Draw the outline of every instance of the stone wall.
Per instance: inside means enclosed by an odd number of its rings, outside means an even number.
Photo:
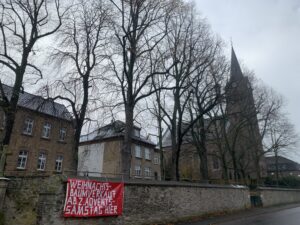
[[[5,224],[10,225],[82,225],[86,224],[93,225],[128,225],[151,224],[167,222],[173,222],[213,213],[240,210],[250,207],[250,198],[248,188],[238,186],[203,185],[191,183],[140,181],[135,181],[125,182],[125,191],[123,215],[118,217],[84,218],[64,218],[62,213],[64,204],[66,188],[67,177],[60,175],[49,177],[28,177],[11,179],[7,188],[3,211],[5,215]],[[268,206],[298,202],[300,202],[300,190],[265,188],[260,188],[259,190],[262,200],[264,206]]]
[[[277,205],[284,204],[300,202],[300,189],[292,189],[274,188],[259,188],[260,195],[261,197],[262,203],[264,207]]]
[[[249,195],[248,189],[243,187],[200,185],[184,183],[162,182],[144,182],[131,181],[125,183],[125,191],[123,215],[118,217],[96,218],[63,218],[62,214],[65,197],[66,182],[66,178],[62,176],[55,176],[48,178],[36,178],[12,179],[8,187],[4,208],[6,224],[27,225],[56,225],[60,224],[69,225],[81,225],[85,224],[94,225],[110,224],[113,225],[126,224],[130,225],[145,224],[152,224],[156,222],[166,222],[175,221],[216,212],[238,210],[244,209],[250,206]]]
[[[45,206],[42,202],[42,198],[44,193],[50,194],[63,193],[65,188],[62,184],[63,180],[61,176],[54,176],[52,177],[35,177],[13,178],[10,179],[9,184],[6,191],[6,195],[3,208],[3,211],[5,215],[5,225],[37,225],[41,215],[41,205]],[[57,199],[53,198],[49,203],[54,205],[62,205],[65,199]],[[49,204],[45,201],[45,205]]]
[[[125,205],[123,218],[124,220],[124,224],[142,224],[146,221],[154,223],[163,221],[165,222],[182,220],[183,219],[201,216],[201,215],[219,212],[239,210],[247,208],[250,206],[249,195],[248,189],[243,187],[237,188],[226,186],[199,185],[179,183],[154,183],[150,184],[140,183],[126,183]]]

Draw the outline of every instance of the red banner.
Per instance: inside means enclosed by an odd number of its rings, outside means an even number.
[[[109,216],[122,215],[123,205],[123,199],[124,185],[123,183],[105,182],[101,182],[92,180],[68,179],[66,196],[64,210],[64,217],[86,217]]]

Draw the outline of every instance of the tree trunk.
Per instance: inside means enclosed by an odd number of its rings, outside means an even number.
[[[232,162],[233,166],[234,174],[234,180],[237,181],[238,181],[238,176],[239,178],[238,174],[239,170],[238,172],[238,168],[236,160],[235,151],[231,151]]]
[[[208,171],[207,157],[206,148],[204,151],[204,148],[200,147],[201,148],[197,147],[200,160],[200,173],[202,178],[202,182],[207,183],[208,183],[209,178]]]
[[[227,164],[224,153],[221,158],[222,162],[223,172],[223,178],[225,181],[225,183],[229,183],[228,174],[228,169]]]
[[[199,119],[200,131],[200,145],[201,145],[199,149],[200,150],[199,154],[200,158],[200,168],[203,181],[204,182],[208,182],[209,178],[208,171],[207,156],[206,139],[206,133],[205,129],[204,118],[203,117]]]
[[[6,159],[7,149],[9,145],[11,137],[13,130],[17,108],[17,106],[19,98],[20,91],[22,86],[23,76],[25,72],[25,66],[23,69],[19,68],[16,74],[16,79],[13,87],[12,94],[9,104],[8,109],[4,109],[5,115],[5,133],[2,142],[0,146],[1,157],[0,166],[0,176],[3,176],[4,174]]]
[[[176,135],[174,127],[172,127],[171,134],[171,159],[170,172],[171,180],[176,180],[176,163],[177,155],[176,157],[177,149],[177,144]]]
[[[279,175],[278,160],[278,153],[276,149],[275,152],[275,170],[276,182],[276,186],[279,186]]]
[[[73,170],[72,171],[72,173],[74,169],[74,171],[75,175],[78,167],[78,150],[80,141],[81,129],[78,128],[80,125],[82,128],[82,123],[81,125],[79,124],[75,129],[74,139],[73,154],[72,153],[73,157],[73,161],[71,165],[73,167],[69,169]],[[79,170],[78,172],[80,172]]]
[[[175,166],[176,164],[175,169],[175,180],[178,181],[180,180],[179,165],[180,154],[181,148],[181,142],[178,141],[176,150],[176,159]]]
[[[124,140],[122,154],[122,174],[124,179],[130,179],[131,159],[132,138],[133,130],[133,115],[134,107],[131,105],[126,105],[125,108],[125,112],[126,120],[125,127]]]
[[[160,162],[161,176],[161,180],[165,180],[165,175],[164,158],[162,142],[162,124],[161,115],[160,104],[159,106],[159,116],[157,117],[158,127],[159,131],[158,132],[159,143],[160,157]]]

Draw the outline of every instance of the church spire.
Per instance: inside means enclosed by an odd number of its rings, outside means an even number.
[[[234,50],[232,46],[231,53],[231,70],[230,79],[233,80],[241,80],[239,79],[243,78],[243,74],[240,67],[239,63]]]

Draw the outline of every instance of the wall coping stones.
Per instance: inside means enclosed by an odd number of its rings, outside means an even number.
[[[197,183],[182,182],[174,181],[147,181],[143,180],[143,181],[130,180],[125,182],[125,185],[129,185],[134,186],[134,185],[143,186],[156,186],[163,187],[161,186],[168,187],[187,187],[206,188],[211,188],[230,189],[248,189],[248,187],[240,185],[219,185],[215,184]]]
[[[124,182],[125,186],[147,186],[168,187],[184,187],[205,188],[210,188],[231,189],[244,189],[248,190],[250,189],[246,186],[240,185],[220,185],[216,184],[198,183],[187,182],[171,181],[164,181],[144,180],[123,180],[119,178],[115,178],[95,177],[81,177],[71,176],[68,178],[76,178],[86,180],[95,180],[105,182]],[[66,178],[65,183],[67,180]]]
[[[277,191],[293,191],[300,192],[300,189],[284,188],[270,187],[258,187],[258,190],[262,190]]]

